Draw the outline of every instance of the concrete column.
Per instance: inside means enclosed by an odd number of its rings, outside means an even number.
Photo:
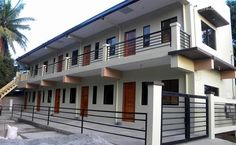
[[[208,107],[209,113],[209,138],[211,139],[215,139],[215,109],[214,102],[215,104],[214,99],[214,95],[212,94],[207,94],[208,98],[209,102],[208,100],[209,104],[208,106],[209,108]]]
[[[148,128],[147,140],[147,144],[150,145],[160,145],[161,141],[161,117],[162,109],[161,111],[162,105],[162,83],[158,82],[154,82],[154,83],[149,85],[148,88],[148,98],[150,99],[149,103],[150,103],[149,107],[148,118],[148,125],[147,130]]]
[[[180,38],[180,31],[181,25],[177,22],[173,23],[170,24],[171,30],[171,44],[172,50],[179,50],[181,49]]]
[[[70,57],[66,57],[65,60],[65,68],[64,69],[65,71],[69,69],[69,61]]]
[[[108,47],[111,45],[107,44],[104,44],[103,47],[103,60],[104,62],[107,61],[108,53],[107,55],[108,51]]]
[[[44,74],[46,71],[46,65],[42,65],[42,69],[41,76],[44,76]]]

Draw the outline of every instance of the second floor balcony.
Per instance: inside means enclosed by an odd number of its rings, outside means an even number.
[[[116,43],[104,44],[102,48],[99,48],[91,51],[91,46],[84,47],[84,53],[79,55],[75,55],[71,57],[66,57],[64,58],[59,56],[57,62],[49,64],[45,64],[41,66],[32,67],[26,74],[29,82],[35,82],[46,79],[51,79],[61,77],[66,75],[79,76],[86,76],[99,74],[100,70],[107,67],[115,69],[122,71],[133,69],[138,69],[140,66],[144,68],[147,67],[153,67],[168,64],[170,64],[170,56],[168,56],[168,52],[176,50],[185,49],[190,48],[190,35],[183,31],[179,23],[172,23],[170,28],[154,32],[144,35],[136,37],[131,33],[125,37],[125,41],[120,42]]]

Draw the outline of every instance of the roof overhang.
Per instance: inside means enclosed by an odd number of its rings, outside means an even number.
[[[214,69],[216,70],[223,71],[227,71],[236,70],[236,68],[232,65],[215,56],[214,56],[211,54],[205,51],[200,48],[196,47],[193,47],[193,48],[178,50],[169,52],[168,54],[171,55],[179,55],[183,56],[192,60],[198,60],[209,59],[213,59],[214,61]]]
[[[216,27],[219,27],[224,26],[229,24],[229,22],[222,16],[212,7],[210,7],[212,6],[208,7],[198,10],[198,13],[203,17],[206,19],[212,24]]]
[[[108,9],[105,11],[91,18],[72,28],[46,42],[34,49],[20,57],[15,60],[22,63],[29,64],[34,61],[40,59],[45,56],[60,51],[65,48],[71,48],[67,46],[69,46],[77,44],[82,42],[89,37],[113,28],[115,29],[119,29],[119,25],[123,23],[154,11],[161,8],[178,2],[182,2],[182,0],[144,0],[146,1],[140,0],[125,0],[125,1]],[[175,6],[177,5],[172,5]]]

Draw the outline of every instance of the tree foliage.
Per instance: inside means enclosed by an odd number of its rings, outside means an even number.
[[[25,4],[20,0],[18,2],[15,6],[12,6],[12,4],[11,0],[0,0],[2,1],[0,9],[0,36],[3,42],[2,43],[4,44],[0,45],[6,48],[2,48],[3,52],[7,52],[9,47],[8,46],[12,49],[15,54],[16,52],[15,47],[13,43],[14,42],[16,42],[20,46],[25,49],[26,48],[28,39],[27,38],[21,31],[24,30],[30,30],[30,28],[28,24],[25,24],[25,22],[33,21],[34,19],[30,17],[19,17],[20,14],[24,8]],[[6,44],[8,45],[3,45]]]
[[[4,56],[0,56],[0,88],[7,84],[8,83],[15,77],[16,73],[16,68],[14,66],[14,61],[9,54],[5,54]]]
[[[234,46],[235,50],[236,48],[236,0],[227,0],[227,4],[230,8],[231,14],[231,20],[232,30],[232,34]]]

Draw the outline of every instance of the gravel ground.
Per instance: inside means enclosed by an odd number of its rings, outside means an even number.
[[[14,140],[10,140],[0,139],[1,145],[113,145],[102,138],[98,136],[94,135],[75,134],[73,135],[67,135],[59,137],[55,137],[39,139],[28,139],[20,140],[18,139]]]

